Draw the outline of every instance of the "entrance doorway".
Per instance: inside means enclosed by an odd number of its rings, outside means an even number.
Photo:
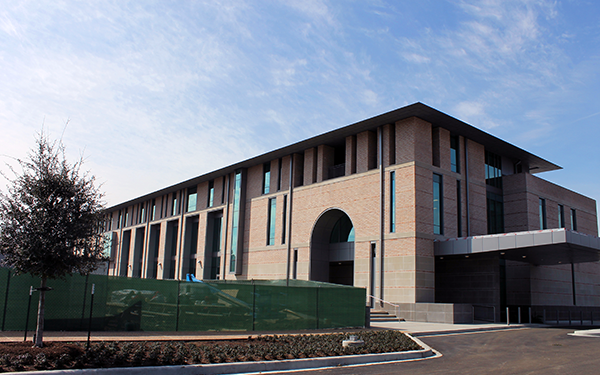
[[[314,226],[311,238],[310,255],[310,280],[326,282],[347,285],[353,285],[354,277],[354,228],[352,222],[346,213],[338,209],[331,209],[321,215]]]

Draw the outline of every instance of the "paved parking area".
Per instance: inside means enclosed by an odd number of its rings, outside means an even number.
[[[441,353],[440,357],[415,361],[379,364],[309,371],[298,371],[293,374],[345,374],[478,374],[600,374],[600,338],[568,335],[573,332],[574,328],[524,327],[516,327],[509,330],[484,331],[469,333],[453,333],[428,335],[424,333],[418,336],[421,340]]]

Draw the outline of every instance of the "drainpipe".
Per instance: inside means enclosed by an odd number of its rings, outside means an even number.
[[[470,222],[470,202],[469,197],[470,199],[469,168],[469,163],[468,146],[467,148],[468,142],[467,138],[464,138],[465,159],[465,163],[466,195],[466,223],[467,237],[471,237]]]
[[[289,286],[290,273],[291,245],[292,218],[293,186],[293,176],[294,178],[293,169],[293,163],[294,153],[290,156],[289,187],[288,208],[287,227],[287,256],[286,279],[286,286]]]
[[[226,253],[227,255],[228,237],[229,210],[230,202],[230,188],[231,172],[227,176],[227,192],[226,205],[224,219],[224,228],[223,235],[224,239],[222,242],[223,244],[221,253],[222,265],[223,269],[222,272],[222,279],[225,279],[226,271],[227,270],[226,266],[227,258]]]
[[[142,258],[143,260],[141,267],[140,276],[142,278],[147,278],[147,269],[149,261],[149,257],[150,227],[150,220],[149,211],[151,204],[152,200],[148,200],[145,205],[146,206],[145,213],[146,227],[145,232],[144,245],[142,250],[144,255]]]
[[[180,224],[178,229],[178,233],[179,241],[177,249],[178,253],[178,261],[176,275],[180,281],[183,278],[181,273],[183,268],[182,265],[182,258],[184,237],[185,211],[185,205],[187,197],[187,188],[181,190],[180,201],[178,203],[180,211],[181,211],[180,216]],[[183,198],[185,194],[185,199]]]
[[[384,241],[385,213],[385,179],[383,161],[383,131],[382,127],[378,127],[378,146],[380,186],[380,256],[380,265],[379,269],[380,275],[380,283],[379,298],[384,301],[384,252],[385,248]]]

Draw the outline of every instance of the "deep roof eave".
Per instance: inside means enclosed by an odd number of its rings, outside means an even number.
[[[436,126],[442,127],[454,134],[460,135],[475,142],[485,145],[486,149],[497,154],[509,156],[517,160],[523,161],[529,168],[531,173],[538,173],[561,169],[563,169],[559,166],[464,122],[424,104],[419,102],[333,130],[321,134],[245,160],[187,180],[121,203],[110,207],[106,210],[113,210],[139,203],[191,185],[195,185],[233,172],[238,169],[245,168],[260,164],[295,153],[302,152],[312,147],[333,142],[347,136],[357,134],[363,131],[375,129],[380,126],[412,117],[418,117]]]

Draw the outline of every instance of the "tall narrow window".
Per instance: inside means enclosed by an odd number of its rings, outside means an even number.
[[[461,186],[461,182],[462,181],[458,180],[456,181],[457,193],[456,201],[457,207],[457,235],[458,237],[462,237],[462,201]]]
[[[156,219],[156,200],[154,199],[152,200],[151,213],[151,221],[157,220]]]
[[[571,209],[570,212],[571,224],[571,228],[573,231],[577,231],[577,222],[576,211],[575,209]]]
[[[539,211],[540,229],[547,229],[546,209],[546,200],[540,197],[539,202]]]
[[[285,244],[286,238],[286,234],[287,214],[287,195],[284,195],[283,198],[282,227],[282,239],[280,243]]]
[[[268,209],[267,232],[267,245],[275,245],[275,237],[276,215],[276,198],[270,198],[268,201]]]
[[[486,150],[485,155],[485,172],[486,184],[502,189],[502,179],[501,160],[500,156],[490,152]]]
[[[443,235],[443,203],[442,176],[437,174],[433,174],[433,226],[434,234]]]
[[[281,158],[279,158],[278,161],[278,174],[277,187],[277,191],[280,191],[281,189],[282,181],[283,163]]]
[[[223,177],[221,181],[222,189],[221,200],[221,204],[224,204],[225,202],[226,190],[225,177]]]
[[[120,229],[121,228],[123,223],[122,222],[122,213],[120,209],[118,212],[117,229]]]
[[[140,223],[144,223],[146,220],[145,210],[146,204],[148,202],[143,202],[145,203],[140,204],[140,208],[139,221]]]
[[[235,272],[237,263],[237,257],[239,249],[238,244],[238,234],[240,218],[240,200],[241,196],[242,174],[241,170],[235,173],[234,187],[232,228],[231,235],[231,241],[230,268],[230,272]]]
[[[127,227],[129,224],[129,211],[127,207],[125,210],[125,215],[124,220],[123,227]]]
[[[192,212],[196,210],[197,208],[197,191],[196,187],[191,187],[187,189],[187,212]]]
[[[396,218],[396,191],[395,184],[396,186],[395,177],[395,171],[391,171],[390,174],[390,232],[393,233],[395,232]]]
[[[212,207],[214,203],[214,180],[211,180],[210,182],[209,180],[208,193],[207,207]]]
[[[268,194],[270,191],[270,163],[265,163],[263,166],[263,194]]]
[[[558,220],[559,228],[565,228],[566,226],[565,219],[564,206],[560,204],[558,206]]]
[[[488,230],[488,234],[495,234],[504,232],[504,226],[503,203],[503,196],[489,192],[487,194],[487,212]]]
[[[459,173],[460,171],[460,167],[459,146],[459,137],[455,135],[454,135],[450,137],[451,149],[451,171],[454,172]]]
[[[172,209],[171,216],[174,216],[178,214],[178,198],[177,193],[173,193],[172,198]]]

